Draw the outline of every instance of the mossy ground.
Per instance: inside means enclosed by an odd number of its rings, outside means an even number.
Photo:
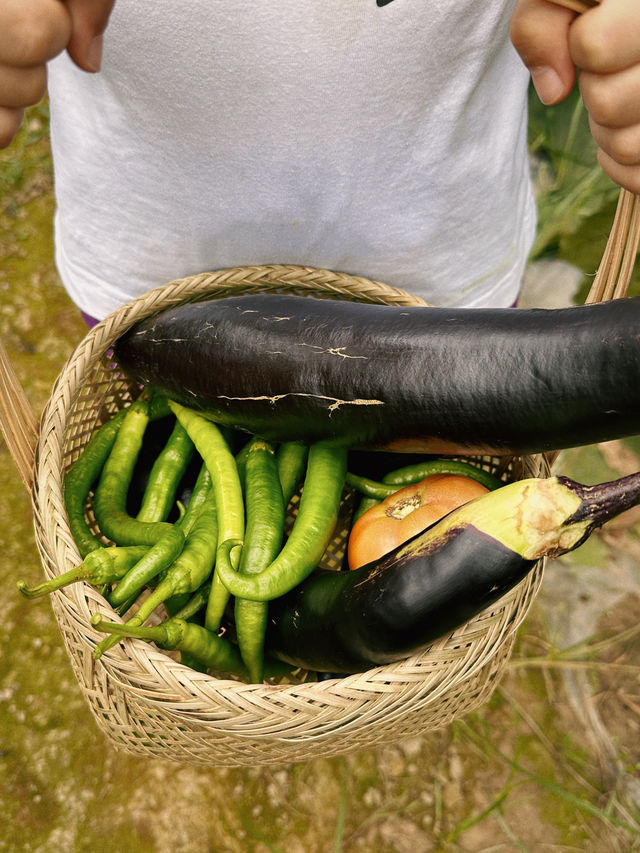
[[[516,652],[494,696],[486,706],[445,729],[416,735],[400,744],[288,767],[239,769],[205,768],[131,756],[114,750],[96,726],[73,675],[49,603],[23,601],[15,587],[20,578],[35,582],[42,576],[33,536],[30,504],[4,444],[0,443],[0,746],[0,853],[306,853],[501,853],[563,851],[626,853],[640,849],[639,769],[640,757],[640,633],[637,622],[640,587],[640,515],[632,510],[575,553],[549,566],[541,592],[520,632]],[[86,329],[59,282],[53,264],[51,230],[53,204],[45,109],[36,108],[13,146],[0,155],[0,334],[36,413],[40,412],[59,369]],[[638,441],[579,449],[560,457],[562,471],[586,482],[609,478],[640,467]]]

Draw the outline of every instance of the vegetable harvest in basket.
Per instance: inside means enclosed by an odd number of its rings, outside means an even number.
[[[359,329],[350,303],[269,296],[219,300],[190,306],[191,327],[179,308],[134,328],[115,348],[123,367],[135,380],[149,382],[148,392],[99,429],[66,475],[65,496],[70,527],[83,561],[75,570],[21,592],[33,598],[81,579],[97,585],[124,622],[95,613],[91,624],[106,637],[96,644],[97,658],[124,636],[137,637],[180,652],[184,664],[256,682],[300,670],[348,674],[405,658],[466,623],[524,579],[542,557],[572,551],[604,522],[640,502],[640,473],[605,484],[587,487],[561,476],[506,482],[488,471],[486,462],[460,452],[491,447],[505,453],[526,448],[548,449],[638,432],[638,344],[625,317],[640,311],[640,303],[622,299],[627,308],[602,312],[608,305],[531,313],[523,326],[509,319],[521,311],[480,312],[486,327],[475,360],[487,373],[475,396],[461,378],[464,393],[453,387],[463,366],[459,359],[445,371],[446,330],[460,343],[467,334],[466,357],[470,359],[472,319],[451,311],[433,333],[440,341],[440,380],[434,389],[434,365],[423,383],[425,413],[421,421],[418,362],[429,365],[428,330],[407,339],[408,358],[417,362],[404,376],[400,329],[415,310],[427,321],[437,309],[381,309],[375,321]],[[423,455],[417,464],[396,466],[378,478],[349,470],[353,448],[362,444],[391,444],[416,447],[422,422],[429,445],[455,446],[457,457]],[[351,568],[318,569],[331,541],[347,495],[360,494],[362,506],[347,520],[353,540]],[[166,443],[153,462],[137,513],[128,505],[137,464],[150,422],[166,422]],[[511,387],[498,394],[488,375],[508,348],[503,336],[522,352],[520,377],[511,359]],[[375,375],[377,397],[388,397],[372,419],[368,405],[326,406],[327,398],[353,401]],[[549,359],[563,349],[580,375],[558,381]],[[294,404],[280,410],[281,382],[293,382],[295,373],[310,393],[291,393]],[[293,344],[279,336],[293,317],[304,355],[291,357]],[[358,558],[358,531],[364,528],[379,552]],[[473,410],[488,411],[490,401],[502,407],[479,432]],[[569,396],[554,418],[544,409],[555,393]],[[454,398],[460,424],[451,432],[452,419],[438,411]],[[350,346],[324,340],[326,329],[352,335]],[[596,370],[590,347],[613,361]],[[99,531],[89,525],[85,507],[92,502]],[[207,364],[202,338],[215,328]],[[262,381],[265,399],[245,405]],[[403,526],[417,512],[426,514],[414,530]],[[247,332],[246,317],[254,317],[256,342]],[[502,340],[497,357],[489,358],[490,343]],[[374,452],[369,457],[401,459],[401,454]],[[527,421],[535,416],[542,432],[538,437]],[[613,380],[628,360],[625,382]],[[391,541],[388,524],[402,522]],[[585,326],[602,321],[601,335]],[[189,500],[179,498],[188,479]],[[356,341],[369,355],[356,356]],[[528,321],[528,338],[518,341]],[[225,322],[214,316],[219,305]],[[375,361],[373,373],[362,366]],[[167,520],[177,505],[176,521]]]

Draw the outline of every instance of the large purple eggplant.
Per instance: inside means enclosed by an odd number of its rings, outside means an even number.
[[[217,299],[175,307],[137,324],[116,343],[115,354],[122,368],[132,379],[154,387],[222,424],[234,426],[272,441],[299,440],[309,444],[322,439],[360,446],[440,453],[534,453],[640,434],[640,298],[626,298],[599,304],[561,309],[458,309],[386,306],[288,295],[261,294]]]

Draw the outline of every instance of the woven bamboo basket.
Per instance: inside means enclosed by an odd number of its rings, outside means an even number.
[[[494,690],[512,652],[516,634],[542,582],[543,560],[524,580],[490,608],[422,652],[397,663],[346,677],[273,684],[247,684],[193,671],[153,645],[127,638],[96,662],[91,654],[102,637],[89,624],[95,611],[110,620],[119,619],[95,588],[81,582],[53,594],[52,606],[75,675],[99,727],[117,747],[134,754],[196,764],[233,766],[285,764],[336,755],[393,742],[442,727],[486,702]],[[236,268],[193,276],[166,284],[123,306],[91,330],[78,346],[57,379],[38,424],[0,344],[0,425],[21,478],[32,496],[36,541],[47,580],[76,566],[80,558],[69,529],[62,494],[64,476],[97,427],[139,393],[116,369],[109,355],[114,341],[137,321],[175,304],[244,293],[275,292],[388,304],[425,304],[403,291],[367,279],[308,267],[270,265]],[[622,294],[624,288],[610,286],[620,265],[629,270],[629,252],[619,234],[631,219],[636,247],[640,225],[635,198],[626,195],[603,264],[591,295],[592,301]],[[475,461],[507,481],[549,473],[549,458],[535,457],[481,457]],[[348,530],[340,524],[324,558],[329,566],[341,561]]]

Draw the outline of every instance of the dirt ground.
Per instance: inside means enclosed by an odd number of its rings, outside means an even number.
[[[491,700],[482,708],[433,733],[416,732],[403,742],[354,754],[283,767],[210,768],[137,757],[117,751],[98,729],[73,676],[49,603],[24,601],[15,588],[18,580],[38,581],[42,574],[34,542],[30,503],[4,444],[0,443],[0,800],[0,852],[5,853],[333,853],[548,853],[552,852],[627,853],[640,849],[640,630],[637,617],[640,593],[640,511],[631,510],[571,555],[548,564],[542,588],[519,633],[515,652]],[[33,112],[25,131],[0,162],[0,334],[35,412],[40,413],[59,369],[86,330],[60,284],[53,261],[51,230],[53,199],[44,115]],[[584,482],[603,481],[640,468],[640,440],[577,449],[561,455],[555,469]],[[557,293],[552,274],[548,293]],[[540,305],[545,293],[535,292]]]

